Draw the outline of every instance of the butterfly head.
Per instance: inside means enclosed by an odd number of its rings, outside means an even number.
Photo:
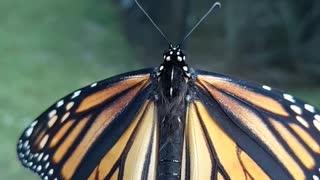
[[[168,51],[164,53],[164,56],[163,57],[165,62],[170,62],[175,64],[179,64],[184,63],[185,59],[185,56],[180,47],[180,45],[176,46],[174,46],[171,44],[170,43]]]
[[[186,57],[182,50],[180,45],[176,46],[173,46],[171,43],[169,46],[169,49],[164,53],[163,58],[164,62],[162,64],[159,68],[159,70],[157,74],[158,78],[162,73],[163,71],[169,67],[175,66],[176,67],[181,70],[186,78],[190,78],[191,76],[188,65],[185,62]],[[170,67],[169,69],[171,69]]]

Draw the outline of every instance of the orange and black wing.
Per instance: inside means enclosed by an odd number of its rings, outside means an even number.
[[[150,75],[153,70],[147,69],[121,75],[95,83],[74,92],[60,100],[41,115],[26,129],[18,141],[17,150],[18,156],[23,165],[40,175],[44,179],[119,179],[118,177],[132,176],[141,177],[141,176],[154,177],[157,145],[156,143],[158,128],[155,124],[157,121],[156,108],[153,102],[149,100],[153,89]]]
[[[200,71],[194,71],[197,75],[195,82],[197,89],[198,98],[191,102],[188,107],[185,129],[185,137],[182,170],[182,179],[189,179],[194,180],[203,179],[319,179],[320,155],[320,119],[319,112],[316,108],[297,99],[288,94],[283,93],[268,86],[261,85],[222,75]]]

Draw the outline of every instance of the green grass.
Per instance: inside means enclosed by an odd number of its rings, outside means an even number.
[[[0,180],[17,179],[22,179],[26,180],[39,179],[21,166],[16,157],[16,142],[24,128],[37,116],[51,104],[66,94],[78,88],[100,79],[123,72],[141,67],[134,59],[134,54],[122,34],[120,27],[119,11],[117,7],[107,2],[100,5],[101,1],[73,0],[31,0],[27,1],[17,0],[0,0],[0,7],[0,125]],[[299,96],[320,107],[319,91],[291,91]]]
[[[78,88],[104,78],[129,70],[136,69],[140,67],[135,60],[133,50],[128,45],[121,31],[119,10],[108,1],[66,0],[31,0],[27,1],[17,0],[0,0],[0,7],[0,124],[0,180],[17,179],[39,179],[21,166],[16,157],[16,142],[23,129],[37,116],[57,99]]]

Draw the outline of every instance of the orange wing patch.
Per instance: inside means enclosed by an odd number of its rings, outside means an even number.
[[[288,113],[280,103],[273,99],[267,96],[253,92],[238,85],[229,81],[204,75],[198,75],[198,79],[201,84],[200,87],[202,87],[209,91],[212,89],[212,86],[223,91],[239,97],[259,107],[275,114],[277,114],[281,116],[288,117],[289,115]],[[260,102],[258,103],[255,102]]]
[[[59,143],[66,133],[70,128],[75,121],[74,119],[67,122],[67,123],[62,126],[58,132],[54,135],[53,139],[52,139],[49,147],[52,148],[58,144],[56,143]]]
[[[268,175],[243,151],[241,149],[217,123],[208,113],[204,106],[201,102],[195,102],[191,104],[188,113],[187,126],[186,133],[190,143],[189,142],[188,148],[190,152],[190,180],[203,179],[210,179],[216,176],[220,179],[224,179],[219,169],[214,170],[212,166],[213,163],[217,163],[216,167],[221,166],[230,179],[251,179],[247,177],[255,179],[270,179]],[[193,154],[197,160],[203,160],[198,163],[192,159]],[[192,141],[193,137],[196,137],[195,134],[197,134],[197,140],[196,142]],[[204,141],[200,147],[199,140]],[[212,153],[216,153],[216,157],[212,161],[214,155]],[[198,150],[201,150],[196,154],[192,153]],[[216,171],[219,174],[211,174]],[[199,176],[204,174],[208,174],[205,176]],[[192,168],[192,166],[196,166],[196,168]],[[193,175],[197,173],[197,177]],[[204,170],[207,173],[203,173]]]
[[[319,145],[314,138],[309,135],[307,131],[306,131],[302,128],[299,126],[295,124],[290,123],[289,125],[290,127],[296,134],[314,153],[319,154],[320,154],[320,147]]]
[[[134,86],[138,85],[138,87],[134,89],[142,89],[149,81],[149,75],[142,75],[136,77],[127,79],[114,84],[110,87],[101,91],[95,93],[85,98],[81,103],[76,111],[77,112],[81,112],[90,109],[90,108],[98,105],[120,93],[124,91],[134,87]]]
[[[58,147],[53,157],[54,162],[57,163],[62,159],[66,152],[72,145],[77,136],[80,134],[87,122],[90,118],[90,116],[80,120],[79,122],[75,127],[70,133],[60,146]],[[60,138],[62,137],[57,137]]]
[[[188,114],[186,124],[185,136],[188,146],[190,162],[190,178],[191,180],[195,180],[202,179],[200,180],[212,179],[210,178],[215,175],[212,174],[213,170],[213,159],[208,142],[207,141],[204,131],[201,126],[199,118],[195,109],[194,105],[192,104],[188,111]]]
[[[113,176],[115,174],[111,170],[115,168],[121,172],[123,171],[123,179],[141,179],[145,172],[144,171],[145,163],[149,161],[149,171],[147,174],[148,179],[156,179],[156,168],[157,158],[156,154],[158,147],[157,141],[158,137],[157,115],[155,106],[153,102],[147,101],[141,109],[137,117],[136,118],[114,146],[112,148],[103,158],[98,165],[90,175],[89,179],[104,179],[109,176]],[[123,162],[124,166],[119,165],[119,163],[117,168],[116,165],[120,160]],[[127,156],[123,156],[124,151],[128,152]],[[151,153],[147,151],[151,148]],[[150,144],[153,145],[149,148]],[[147,155],[150,154],[150,157]],[[129,139],[134,138],[131,140]]]
[[[67,179],[71,177],[79,165],[81,161],[95,140],[118,114],[118,113],[123,112],[122,111],[135,96],[134,95],[139,92],[142,87],[142,85],[138,86],[137,86],[132,89],[126,94],[120,97],[116,100],[102,112],[97,116],[97,117],[84,136],[80,143],[72,154],[66,162],[63,168],[64,169],[66,169],[63,174]]]
[[[292,135],[286,127],[277,121],[271,118],[269,118],[269,119],[271,123],[275,128],[280,135],[283,140],[287,143],[290,148],[291,148],[295,155],[300,161],[304,166],[311,170],[312,169],[315,167],[315,161],[313,157],[312,156],[302,144]]]

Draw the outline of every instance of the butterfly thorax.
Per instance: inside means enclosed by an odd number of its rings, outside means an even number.
[[[157,95],[159,96],[157,103],[159,115],[160,137],[159,152],[158,179],[180,179],[182,149],[183,143],[183,137],[186,107],[186,102],[185,98],[187,94],[189,76],[190,76],[183,52],[178,47],[174,49],[171,45],[169,49],[164,55],[164,61],[159,68],[157,74],[158,88]]]

